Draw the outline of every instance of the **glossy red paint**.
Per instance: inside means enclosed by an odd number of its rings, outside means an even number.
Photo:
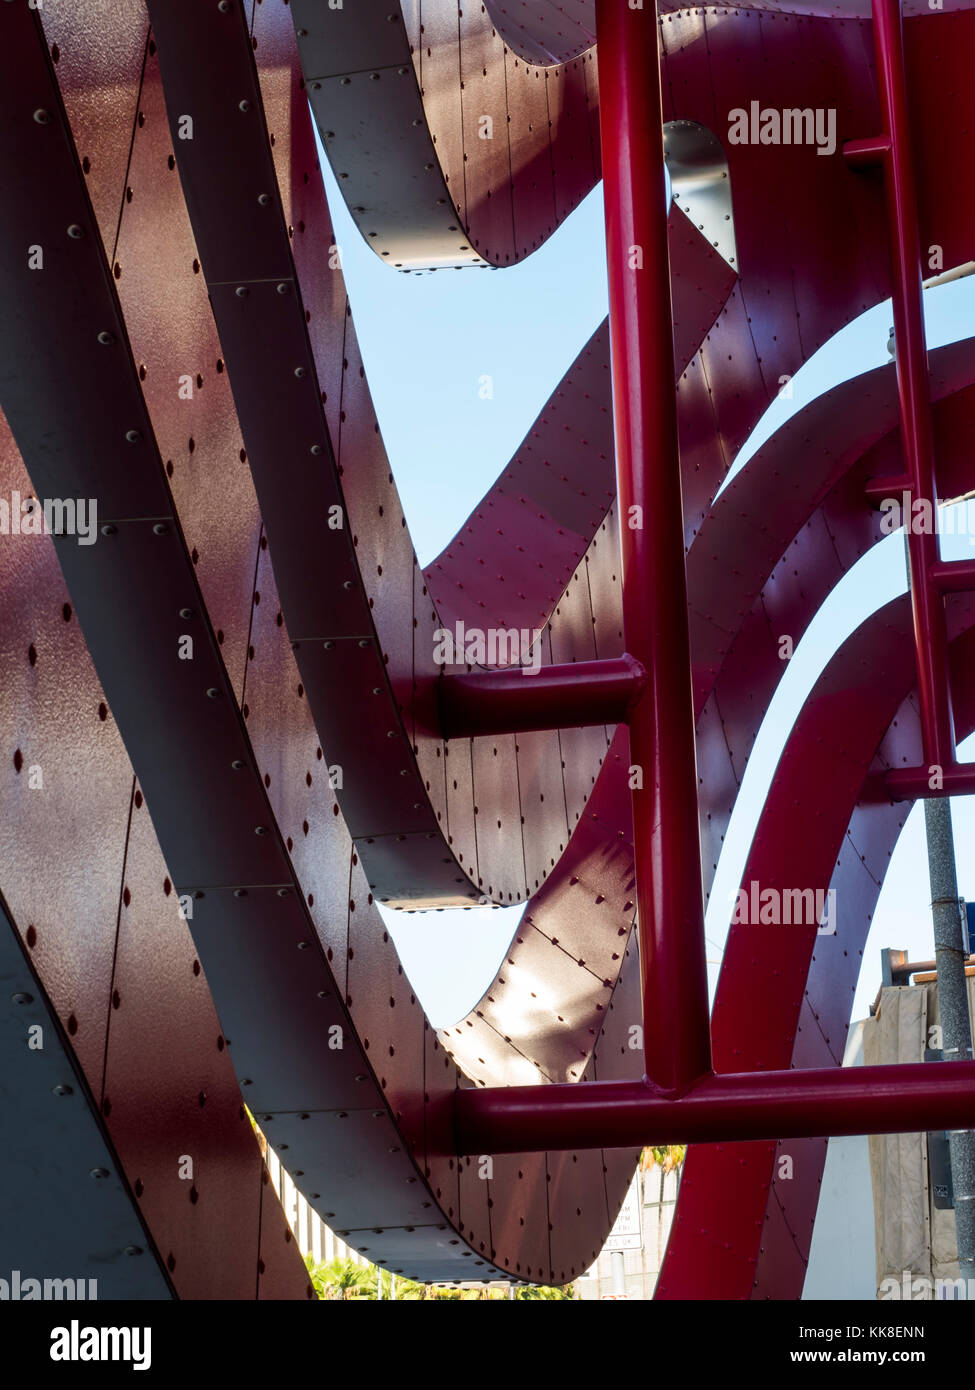
[[[631,779],[643,990],[643,1034],[646,1071],[665,1092],[678,1092],[711,1069],[686,588],[670,280],[656,15],[629,8],[624,0],[599,0],[598,17],[602,98],[600,120],[610,306],[610,333],[622,574],[623,628],[627,649],[648,673],[648,685],[629,710],[630,754],[639,773]]]
[[[458,1152],[515,1152],[533,1148],[568,1149],[784,1139],[812,1136],[902,1132],[908,1121],[922,1130],[970,1126],[975,1115],[975,1063],[958,1064],[964,1076],[940,1067],[934,1077],[929,1066],[923,1064],[772,1071],[711,1075],[697,1080],[677,1098],[667,1098],[648,1082],[590,1082],[580,1085],[457,1091],[454,1108]]]

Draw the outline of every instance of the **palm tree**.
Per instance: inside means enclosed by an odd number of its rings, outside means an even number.
[[[364,1296],[360,1292],[368,1281],[370,1266],[360,1266],[350,1259],[335,1258],[327,1263],[322,1262],[316,1265],[312,1255],[305,1255],[305,1263],[311,1277],[311,1281],[320,1299],[352,1298]],[[373,1282],[373,1296],[375,1293],[375,1282]]]
[[[670,1145],[645,1148],[641,1153],[640,1170],[646,1174],[655,1164],[659,1169],[658,1213],[662,1213],[665,1177],[671,1172],[677,1170],[677,1180],[679,1185],[681,1167],[686,1157],[687,1145]],[[657,1233],[657,1268],[661,1267],[663,1251],[663,1228],[662,1218],[658,1220]]]

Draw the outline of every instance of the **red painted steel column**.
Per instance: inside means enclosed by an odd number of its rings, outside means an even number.
[[[611,356],[622,557],[623,612],[626,650],[648,670],[648,685],[630,715],[631,762],[642,769],[643,784],[633,795],[646,1069],[663,1091],[674,1094],[711,1069],[704,939],[695,742],[689,652],[656,9],[630,9],[626,0],[597,0],[600,123],[609,287]]]
[[[914,499],[926,499],[935,517],[936,490],[926,342],[923,314],[921,260],[904,60],[900,0],[872,0],[878,89],[889,145],[883,156],[890,246],[897,378],[903,452]],[[947,672],[947,642],[943,599],[931,573],[940,556],[935,532],[916,534],[909,528],[908,543],[924,763],[947,769],[955,760],[954,738]]]

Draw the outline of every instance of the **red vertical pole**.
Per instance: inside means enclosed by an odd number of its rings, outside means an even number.
[[[648,670],[648,683],[630,716],[631,762],[642,770],[642,786],[632,792],[646,1067],[649,1078],[666,1093],[678,1093],[711,1068],[693,710],[688,633],[656,8],[630,8],[627,0],[596,0],[600,90],[600,123],[609,287],[611,358],[622,559],[623,614],[626,650]]]
[[[921,262],[912,149],[907,105],[900,0],[872,0],[878,90],[889,143],[884,157],[887,219],[889,229],[896,366],[902,443],[913,498],[927,501],[932,519],[931,532],[917,533],[908,525],[908,546],[924,763],[948,769],[955,758],[953,726],[947,679],[947,650],[944,602],[931,572],[940,555],[933,522],[936,515],[936,490],[926,345],[923,312]]]

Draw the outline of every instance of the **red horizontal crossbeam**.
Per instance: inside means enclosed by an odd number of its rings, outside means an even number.
[[[627,721],[632,706],[646,685],[647,674],[641,663],[627,653],[617,658],[539,667],[518,667],[443,677],[438,684],[441,729],[445,738],[451,738],[622,723]]]
[[[925,766],[893,769],[884,775],[884,786],[893,801],[968,795],[975,794],[975,764],[951,764],[934,772]],[[932,787],[932,780],[936,785]]]
[[[932,566],[931,575],[936,586],[942,593],[957,592],[967,592],[975,590],[975,560],[951,561],[938,561]]]
[[[458,1155],[649,1146],[679,1143],[773,1140],[804,1137],[925,1131],[975,1126],[975,1061],[943,1066],[926,1063],[708,1075],[692,1085],[679,1099],[665,1097],[646,1080],[458,1090],[454,1098],[454,1133]]]

